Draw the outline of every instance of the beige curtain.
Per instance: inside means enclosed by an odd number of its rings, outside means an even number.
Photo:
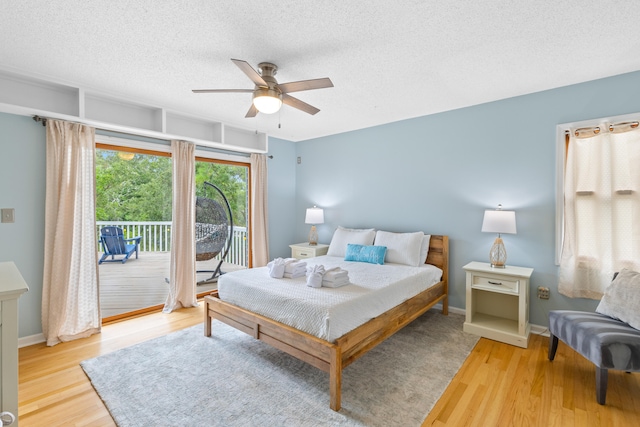
[[[178,308],[198,306],[196,287],[195,224],[195,145],[188,142],[175,140],[171,142],[172,146],[173,180],[173,215],[171,237],[171,255],[169,293],[162,312],[169,313]]]
[[[95,129],[84,125],[48,119],[46,125],[46,189],[43,286],[42,305],[42,326],[47,345],[51,346],[61,342],[89,336],[101,330],[97,266],[97,235],[95,221]]]
[[[251,216],[251,235],[252,267],[266,266],[269,261],[268,236],[267,174],[267,157],[262,154],[257,154],[253,153],[250,158],[251,166],[251,205],[252,209]]]
[[[570,297],[600,299],[606,287],[611,281],[614,273],[624,268],[640,270],[640,197],[638,193],[640,181],[640,129],[603,125],[597,128],[581,129],[572,133],[568,146],[564,185],[564,235],[560,266],[559,292]]]

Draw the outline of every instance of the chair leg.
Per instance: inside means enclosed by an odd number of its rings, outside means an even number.
[[[604,405],[606,400],[606,396],[608,381],[608,370],[604,368],[596,367],[596,393],[597,401],[600,405]]]
[[[549,344],[548,353],[548,360],[553,361],[557,350],[558,344],[558,337],[557,337],[552,334],[550,334]]]

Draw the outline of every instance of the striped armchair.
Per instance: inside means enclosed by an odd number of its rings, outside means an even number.
[[[578,311],[556,310],[549,313],[549,319],[550,339],[548,353],[549,360],[553,362],[558,345],[558,340],[562,341],[594,364],[596,369],[596,399],[599,404],[605,405],[609,369],[622,370],[628,372],[640,372],[640,330],[634,328],[623,322],[603,314]]]

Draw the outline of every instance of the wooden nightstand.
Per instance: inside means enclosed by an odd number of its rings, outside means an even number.
[[[489,263],[471,262],[463,267],[466,272],[466,319],[463,327],[464,331],[476,334],[491,339],[522,347],[527,349],[530,332],[529,315],[529,289],[530,277],[533,272],[531,268],[508,266],[504,268],[492,268]]]
[[[329,245],[323,244],[319,244],[311,246],[307,243],[299,243],[290,245],[291,251],[291,256],[294,258],[301,259],[314,257],[319,256],[326,255],[328,251]]]

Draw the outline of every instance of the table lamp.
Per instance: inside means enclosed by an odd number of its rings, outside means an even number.
[[[305,221],[306,224],[312,224],[308,237],[309,245],[313,246],[317,245],[318,241],[318,236],[316,226],[318,224],[324,224],[324,216],[323,209],[315,207],[307,208],[306,212]]]
[[[503,233],[516,234],[516,226],[515,211],[503,211],[501,203],[496,210],[485,210],[481,232],[486,232],[499,233],[490,251],[489,257],[492,268],[505,268],[507,253],[501,235]]]

